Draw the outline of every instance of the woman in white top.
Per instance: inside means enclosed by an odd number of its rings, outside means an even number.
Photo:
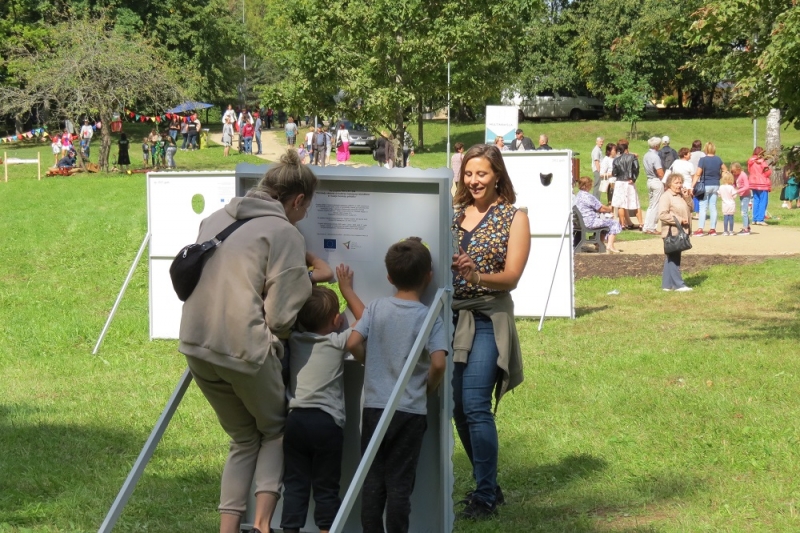
[[[226,120],[226,119],[230,119],[230,123],[233,124],[236,120],[236,114],[234,110],[233,109],[232,105],[229,104],[227,109],[224,113],[222,119],[222,123],[225,124]]]
[[[692,152],[690,152],[688,148],[684,147],[678,151],[678,159],[673,162],[669,169],[666,170],[662,179],[662,182],[666,184],[668,175],[675,173],[680,174],[683,178],[683,183],[682,187],[685,189],[690,189],[692,184],[693,175],[695,171],[695,167],[690,160]]]
[[[349,132],[343,123],[341,123],[336,135],[337,155],[337,163],[345,163],[350,160],[350,153],[349,149],[350,139]]]
[[[605,150],[605,157],[601,160],[599,172],[601,180],[608,180],[609,182],[607,192],[607,200],[609,206],[613,197],[614,187],[614,183],[617,179],[612,176],[613,162],[617,154],[616,149],[616,145],[613,143],[607,143]]]

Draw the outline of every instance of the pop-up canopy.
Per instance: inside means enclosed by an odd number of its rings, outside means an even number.
[[[212,104],[199,102],[187,101],[173,108],[166,111],[166,113],[183,113],[188,111],[206,109],[214,106]]]

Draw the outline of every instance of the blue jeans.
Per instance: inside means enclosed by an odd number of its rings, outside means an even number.
[[[496,425],[492,409],[492,397],[498,377],[498,349],[495,342],[492,322],[487,316],[475,314],[475,335],[472,348],[467,363],[455,363],[453,376],[454,414],[455,425],[460,439],[473,467],[473,476],[476,482],[474,497],[490,505],[495,503],[497,486],[498,440]]]
[[[753,222],[763,222],[765,217],[768,201],[768,191],[764,190],[752,190],[753,200]]]
[[[262,153],[261,133],[260,131],[256,131],[255,135],[255,139],[257,144],[257,153],[260,154]]]
[[[741,208],[742,224],[742,228],[746,230],[750,227],[749,220],[749,210],[750,196],[746,196],[741,198]]]
[[[249,154],[253,153],[252,152],[252,142],[253,138],[251,137],[244,137],[243,139],[244,149],[244,153]]]
[[[704,228],[707,210],[710,214],[710,229],[715,229],[717,221],[717,201],[719,185],[705,186],[705,194],[703,199],[699,201],[698,229],[701,230]]]
[[[725,232],[729,232],[732,233],[734,228],[734,215],[723,215],[724,229]]]
[[[178,130],[170,129],[169,131],[169,135],[173,140],[173,141],[177,140]]]

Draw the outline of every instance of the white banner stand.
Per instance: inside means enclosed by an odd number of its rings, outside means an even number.
[[[494,144],[494,141],[497,136],[503,137],[505,144],[510,144],[515,138],[515,132],[518,126],[519,111],[517,106],[486,106],[485,144]]]

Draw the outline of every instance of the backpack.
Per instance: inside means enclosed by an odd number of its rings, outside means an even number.
[[[660,159],[665,173],[671,167],[673,162],[677,159],[677,152],[669,146],[663,146],[658,152],[659,157]]]

